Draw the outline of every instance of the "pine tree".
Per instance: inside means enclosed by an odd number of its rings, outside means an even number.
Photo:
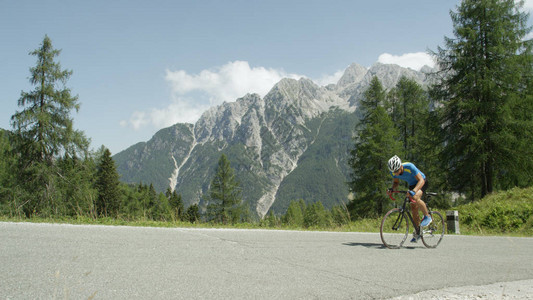
[[[60,64],[54,61],[55,57],[59,55],[60,51],[53,48],[50,38],[46,35],[40,47],[29,54],[37,57],[37,65],[30,69],[30,83],[36,87],[32,92],[22,92],[17,104],[24,109],[15,113],[10,120],[15,133],[14,146],[20,155],[17,165],[18,182],[24,192],[21,196],[24,211],[27,216],[41,212],[52,214],[58,213],[65,204],[60,197],[60,192],[57,188],[58,181],[63,180],[64,176],[58,176],[63,172],[53,163],[61,156],[68,158],[73,158],[77,156],[87,157],[89,142],[81,131],[73,130],[73,121],[70,116],[71,110],[79,110],[78,97],[71,95],[71,91],[65,85],[73,71],[62,70]]]
[[[311,227],[326,227],[331,225],[331,218],[329,213],[325,209],[321,201],[317,201],[307,207],[304,217],[304,226],[308,228]]]
[[[154,212],[156,208],[157,194],[153,185],[153,183],[151,183],[147,188],[144,201],[145,201],[145,205],[146,209],[145,216],[146,217],[153,220],[154,218]]]
[[[167,221],[171,220],[173,217],[173,210],[170,205],[169,200],[164,193],[160,193],[156,196],[156,200],[152,214],[153,220]]]
[[[200,221],[200,217],[199,208],[198,204],[194,204],[190,206],[189,206],[186,213],[186,219],[191,223],[196,223]]]
[[[69,158],[64,157],[55,161],[61,172],[61,179],[57,183],[59,191],[59,195],[64,203],[62,214],[72,216],[86,216],[95,217],[95,204],[98,197],[98,192],[95,187],[96,174],[97,170],[97,163],[91,156],[85,159]]]
[[[111,152],[106,148],[103,152],[103,154],[98,165],[96,184],[96,188],[98,192],[98,196],[96,204],[97,211],[99,216],[112,217],[117,217],[120,207],[120,191],[119,187],[120,185],[119,176],[114,161],[111,157]]]
[[[430,183],[430,189],[435,191],[444,188],[443,183],[445,180],[442,170],[442,166],[438,158],[438,154],[441,150],[441,128],[436,110],[431,110],[430,100],[428,92],[424,90],[422,86],[412,79],[402,76],[396,85],[387,95],[387,100],[386,107],[393,122],[398,130],[402,144],[402,151],[397,154],[401,157],[403,161],[409,161],[415,163],[424,173]]]
[[[182,220],[185,214],[184,209],[183,203],[181,195],[178,195],[176,191],[172,191],[169,187],[165,193],[168,200],[169,204],[173,212],[176,221],[177,220]]]
[[[31,150],[30,157],[25,158],[41,162],[45,161],[50,162],[56,155],[63,154],[72,157],[80,152],[86,155],[89,143],[82,132],[73,129],[73,121],[70,116],[72,110],[79,110],[78,96],[72,96],[70,90],[64,86],[72,74],[72,71],[62,70],[60,63],[54,61],[54,57],[58,56],[61,51],[53,48],[50,38],[46,35],[40,48],[31,52],[30,55],[37,56],[37,66],[30,69],[31,77],[29,82],[37,88],[30,93],[22,92],[18,104],[25,109],[12,116],[12,124],[17,133],[22,137],[24,141],[31,144],[26,148]]]
[[[362,118],[356,129],[355,147],[350,154],[349,162],[352,169],[349,185],[350,191],[354,193],[354,198],[348,205],[352,218],[381,215],[386,211],[388,200],[385,194],[387,187],[390,187],[390,178],[387,163],[388,159],[399,152],[400,146],[398,139],[399,135],[390,118],[383,106],[386,94],[378,78],[374,77],[362,100],[360,106]]]
[[[235,223],[241,221],[242,216],[244,213],[241,196],[241,190],[238,183],[235,178],[234,171],[231,167],[229,161],[223,153],[219,160],[215,175],[210,186],[207,210],[208,218],[216,222],[220,222],[224,224],[231,223]]]
[[[423,155],[422,144],[424,129],[429,112],[429,102],[427,94],[417,82],[404,76],[403,76],[392,90],[388,93],[387,106],[390,110],[391,119],[399,131],[404,150],[399,154],[405,160],[414,161],[418,162]]]
[[[294,226],[299,227],[303,226],[304,218],[304,213],[302,209],[301,203],[297,201],[291,201],[288,208],[286,213],[283,218],[283,223],[290,226]]]
[[[142,215],[142,204],[140,200],[140,194],[137,185],[123,185],[121,190],[123,195],[122,200],[120,207],[120,215],[126,218],[139,219]]]
[[[10,215],[19,214],[15,201],[16,197],[14,197],[15,191],[14,182],[15,184],[15,176],[14,167],[16,164],[16,156],[14,155],[10,139],[11,132],[0,129],[0,214],[5,213],[9,213]]]
[[[523,2],[516,4],[514,0],[464,0],[455,12],[451,12],[455,38],[445,38],[445,48],[439,48],[437,54],[441,77],[434,89],[434,94],[444,105],[441,122],[445,136],[442,159],[447,165],[450,188],[468,194],[472,200],[486,195],[499,188],[507,188],[517,185],[531,185],[533,176],[533,152],[531,146],[533,142],[533,103],[531,86],[533,62],[531,42],[523,40],[530,30],[527,26],[528,15],[519,10]]]

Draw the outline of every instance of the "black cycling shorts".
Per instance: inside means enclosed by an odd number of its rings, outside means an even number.
[[[425,195],[428,186],[428,182],[429,181],[425,180],[425,183],[421,189]],[[409,190],[413,190],[416,186],[416,184],[414,185],[409,186]]]

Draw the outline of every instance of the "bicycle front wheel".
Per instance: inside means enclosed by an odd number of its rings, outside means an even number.
[[[409,230],[409,226],[408,219],[404,213],[399,208],[395,208],[388,211],[381,221],[380,233],[383,244],[387,247],[391,249],[397,249],[401,247],[405,241],[408,235]]]
[[[435,211],[431,211],[430,214],[432,218],[432,223],[426,227],[422,227],[422,234],[421,238],[424,245],[429,248],[436,248],[439,244],[444,236],[445,226],[444,220],[442,216],[439,212]]]

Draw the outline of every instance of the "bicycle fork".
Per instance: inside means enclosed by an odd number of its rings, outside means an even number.
[[[402,211],[401,209],[400,213],[397,218],[391,229],[395,231],[397,231],[401,225],[403,221],[404,215],[403,209]]]

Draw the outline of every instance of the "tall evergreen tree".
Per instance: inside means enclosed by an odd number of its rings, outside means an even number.
[[[48,213],[57,213],[63,203],[58,195],[57,182],[65,178],[57,175],[63,173],[54,162],[61,156],[68,158],[72,158],[81,154],[85,158],[88,154],[89,140],[85,138],[84,133],[73,129],[73,121],[70,116],[71,110],[79,110],[78,97],[71,95],[71,91],[65,85],[73,71],[62,70],[60,64],[54,61],[55,57],[59,55],[60,51],[53,48],[50,38],[46,35],[40,47],[29,54],[37,57],[37,65],[30,69],[30,83],[35,86],[35,90],[28,92],[22,92],[18,103],[23,109],[12,116],[11,121],[15,134],[14,145],[20,156],[18,162],[18,184],[23,187],[24,193],[21,197],[24,210],[27,216],[47,210]]]
[[[533,152],[531,146],[533,142],[533,102],[531,86],[533,62],[531,42],[523,40],[531,29],[526,25],[529,15],[518,10],[524,2],[517,3],[513,0],[464,0],[451,15],[455,38],[445,38],[445,48],[439,48],[436,54],[441,77],[434,90],[436,96],[444,105],[441,121],[445,135],[445,147],[442,153],[442,161],[447,163],[448,177],[451,188],[468,194],[472,200],[482,197],[498,188],[506,188],[516,185],[531,185],[533,176]]]
[[[174,216],[176,220],[182,220],[183,218],[185,213],[183,204],[182,197],[181,195],[178,195],[176,191],[172,191],[169,187],[165,194],[168,199],[169,204],[173,212]]]
[[[61,212],[62,215],[74,216],[78,215],[95,217],[95,204],[98,196],[98,192],[95,187],[95,183],[97,168],[97,163],[93,157],[89,157],[85,159],[69,158],[64,157],[57,160],[56,163],[61,171],[60,180],[57,181],[59,192],[59,196],[64,204],[64,208]]]
[[[222,154],[219,160],[215,175],[210,186],[207,210],[208,217],[216,222],[220,222],[225,224],[230,223],[235,223],[240,221],[245,212],[242,204],[241,191],[239,184],[235,179],[234,170],[231,168],[230,163],[226,156]]]
[[[55,57],[59,55],[61,51],[53,48],[50,38],[46,35],[40,48],[29,53],[37,58],[37,65],[30,69],[30,83],[37,88],[29,93],[22,92],[18,104],[25,109],[12,115],[12,124],[16,133],[20,135],[24,142],[29,143],[26,148],[31,150],[30,157],[25,157],[31,161],[50,162],[58,155],[62,154],[72,157],[79,153],[87,154],[89,143],[82,132],[73,129],[73,121],[70,115],[72,110],[78,111],[80,106],[78,102],[78,96],[72,96],[70,89],[66,88],[65,84],[72,74],[70,70],[62,70],[60,63],[54,61]]]
[[[145,203],[146,211],[145,216],[150,219],[154,219],[154,212],[156,204],[157,198],[157,193],[154,186],[153,187],[153,183],[151,183],[148,187],[146,192],[145,199],[144,198],[146,205]]]
[[[186,215],[186,219],[191,223],[196,223],[200,221],[200,215],[199,208],[198,204],[193,204],[187,208]]]
[[[380,215],[386,211],[388,200],[385,194],[386,189],[390,186],[390,179],[387,164],[388,159],[399,152],[401,147],[398,139],[399,135],[384,107],[386,94],[381,83],[378,78],[374,76],[369,87],[365,92],[360,104],[362,118],[356,129],[355,147],[350,154],[349,163],[352,169],[349,185],[350,191],[354,194],[354,198],[348,205],[352,218]]]
[[[426,121],[429,111],[429,102],[427,94],[422,87],[415,80],[402,76],[394,88],[388,94],[386,107],[389,108],[392,121],[398,129],[403,146],[403,152],[398,154],[404,159],[411,161],[419,161],[423,155],[422,147],[423,133],[425,132],[422,128],[426,125]]]
[[[15,172],[14,167],[16,164],[16,156],[14,155],[10,139],[11,133],[0,128],[0,213],[18,214],[17,208],[18,206],[15,202],[15,189],[14,185],[15,179]]]
[[[445,180],[445,176],[441,170],[442,166],[438,159],[438,154],[442,148],[441,129],[437,113],[434,109],[431,108],[429,94],[422,86],[412,79],[402,76],[396,85],[387,95],[387,102],[386,107],[393,122],[398,130],[402,144],[402,151],[397,154],[405,161],[410,161],[416,164],[425,174],[430,182],[430,188],[435,191],[447,188],[442,185]]]
[[[331,225],[332,221],[329,213],[325,209],[322,202],[318,201],[308,206],[305,212],[304,217],[304,227],[326,227]]]
[[[119,176],[114,162],[111,156],[111,152],[106,148],[103,152],[103,154],[98,165],[96,184],[96,188],[98,192],[98,196],[96,205],[97,211],[100,216],[105,216],[116,217],[119,211],[121,202],[119,184],[120,186]]]
[[[290,226],[303,226],[304,220],[304,214],[302,205],[297,201],[291,201],[287,210],[287,211],[282,220],[284,224],[286,224]]]

